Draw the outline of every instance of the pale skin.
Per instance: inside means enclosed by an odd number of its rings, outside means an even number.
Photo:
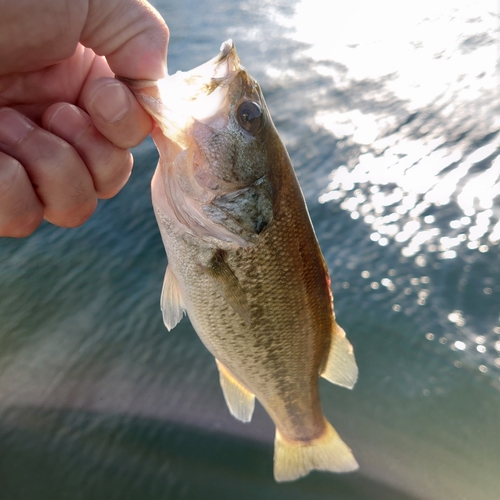
[[[166,57],[169,31],[161,17],[145,0],[5,0],[0,0],[0,237],[25,237],[34,232],[43,219],[62,227],[75,227],[84,223],[94,212],[99,198],[110,198],[117,194],[130,177],[133,161],[129,148],[139,145],[152,129],[152,120],[139,104],[127,87],[113,78],[114,73],[132,79],[158,79],[166,74]]]

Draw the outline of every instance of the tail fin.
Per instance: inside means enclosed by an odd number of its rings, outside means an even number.
[[[279,433],[278,429],[276,429],[274,460],[274,477],[277,482],[292,481],[304,476],[312,470],[318,470],[336,472],[348,472],[356,470],[359,466],[350,449],[342,440],[332,426],[325,420],[326,427],[323,435],[307,443],[288,440]]]

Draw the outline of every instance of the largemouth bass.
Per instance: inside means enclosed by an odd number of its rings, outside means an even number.
[[[354,471],[358,465],[351,451],[323,415],[320,403],[318,377],[348,388],[353,388],[358,372],[351,345],[335,319],[329,276],[308,213],[303,196],[286,151],[274,126],[259,86],[242,66],[232,42],[226,41],[214,59],[188,72],[179,72],[158,82],[124,80],[157,123],[152,135],[161,157],[152,182],[152,201],[168,259],[161,300],[164,322],[170,331],[186,312],[201,340],[216,359],[225,400],[232,415],[247,423],[251,418],[256,396],[276,424],[274,476],[277,481],[295,480],[314,469],[338,472]]]

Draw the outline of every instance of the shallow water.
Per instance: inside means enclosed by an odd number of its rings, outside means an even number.
[[[251,425],[231,418],[223,401],[214,362],[185,318],[170,334],[164,329],[159,308],[159,297],[166,261],[150,203],[149,183],[158,156],[150,139],[135,150],[136,165],[131,181],[115,199],[103,202],[86,226],[71,231],[45,225],[24,241],[0,240],[0,492],[1,500],[62,499],[301,498],[322,499],[492,499],[498,497],[500,386],[500,101],[498,93],[498,12],[496,2],[437,2],[351,1],[329,16],[320,1],[154,1],[171,28],[169,72],[189,69],[215,55],[223,39],[232,37],[244,64],[260,82],[272,114],[296,168],[331,275],[338,319],[354,344],[361,379],[352,392],[320,382],[325,413],[353,449],[361,467],[351,475],[314,474],[294,484],[275,485],[272,478],[273,425],[259,405]]]

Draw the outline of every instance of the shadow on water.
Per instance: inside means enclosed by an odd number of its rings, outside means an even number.
[[[209,433],[183,426],[155,420],[63,410],[46,410],[38,408],[12,408],[0,419],[0,499],[5,500],[27,499],[46,500],[116,500],[192,499],[220,498],[231,499],[294,500],[313,499],[346,500],[354,498],[369,498],[375,500],[417,500],[411,497],[356,474],[336,475],[316,473],[296,483],[277,485],[272,478],[272,447],[258,444],[248,440],[231,438],[223,434]]]

